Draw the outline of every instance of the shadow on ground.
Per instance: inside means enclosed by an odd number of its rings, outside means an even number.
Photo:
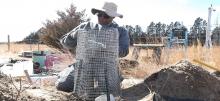
[[[146,85],[147,84],[141,83],[136,85],[135,85],[131,87],[124,89],[122,89],[122,99],[124,99],[126,101],[136,101],[142,99],[149,94],[149,91]]]

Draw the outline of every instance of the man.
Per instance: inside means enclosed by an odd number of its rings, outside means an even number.
[[[75,73],[78,74],[76,73],[83,72],[77,76],[73,76],[77,78],[73,78],[75,79],[80,78],[79,82],[84,82],[83,80],[85,80],[85,83],[83,83],[82,86],[86,83],[88,83],[87,88],[88,84],[90,87],[93,83],[91,84],[89,80],[87,82],[85,79],[89,78],[93,78],[94,82],[94,84],[102,85],[104,82],[102,76],[103,78],[103,73],[107,75],[108,75],[108,79],[110,88],[115,89],[117,90],[116,86],[118,85],[118,81],[121,81],[117,78],[119,77],[118,70],[115,64],[114,56],[125,57],[129,52],[129,36],[127,31],[125,28],[121,27],[116,23],[112,20],[116,17],[122,18],[123,16],[122,15],[117,13],[117,5],[111,2],[105,2],[103,7],[99,9],[94,8],[91,10],[92,14],[97,15],[98,19],[98,23],[94,24],[91,22],[82,23],[74,29],[62,37],[60,41],[63,46],[69,49],[75,49],[75,48],[77,44],[77,39],[78,39],[80,35],[84,34],[82,31],[86,32],[87,31],[92,30],[99,33],[106,34],[102,32],[106,30],[107,30],[107,32],[110,36],[117,35],[117,40],[118,44],[117,45],[113,43],[113,44],[117,46],[117,52],[112,51],[110,50],[106,50],[106,47],[104,46],[101,48],[99,47],[97,48],[102,50],[96,50],[97,46],[98,45],[105,45],[106,44],[99,42],[97,42],[100,38],[102,40],[102,36],[101,38],[97,36],[96,37],[95,39],[99,39],[97,40],[84,40],[91,43],[92,41],[91,46],[95,43],[94,47],[96,47],[96,48],[90,50],[90,48],[84,52],[92,51],[88,54],[90,55],[85,55],[88,53],[84,53],[80,55],[78,55],[78,60],[82,60],[85,64],[82,66],[84,70],[78,70],[81,68],[75,68],[78,69]],[[117,29],[116,33],[109,34],[108,31],[110,29]],[[89,93],[94,91],[94,92],[98,91],[103,88],[96,88],[98,87],[94,88],[90,91],[88,91]],[[84,90],[87,92],[85,88],[83,87],[79,88],[83,90],[78,91],[78,93],[80,93]],[[104,73],[107,68],[109,71],[108,73]],[[114,90],[110,90],[110,93],[114,93]],[[83,55],[87,58],[84,61]],[[87,46],[82,48],[90,47],[88,46],[90,45],[85,45]],[[82,44],[78,43],[79,46],[85,44]],[[109,58],[104,56],[111,56]],[[82,75],[82,73],[84,73],[87,75]],[[113,94],[113,95],[117,95],[119,93],[115,94],[117,93]],[[99,35],[97,33],[95,34],[95,32],[94,35]],[[114,55],[114,53],[118,54],[119,55]],[[92,94],[91,97],[95,97]],[[107,41],[102,41],[104,42],[109,42]],[[92,53],[92,57],[90,54],[91,53]],[[79,59],[79,57],[82,57],[82,58]],[[76,79],[75,82],[76,82],[78,81]],[[83,95],[84,94],[79,94],[79,95]],[[84,35],[88,35],[90,33]],[[105,38],[107,37],[103,37],[103,39]],[[106,51],[106,55],[101,54],[105,54]],[[79,39],[78,42],[80,41]],[[110,51],[109,53],[107,52]]]
[[[65,35],[61,38],[61,44],[66,48],[71,49],[75,49],[75,48],[77,44],[77,31],[80,29],[93,29],[100,28],[98,29],[112,27],[114,28],[117,28],[119,32],[119,57],[125,57],[129,52],[129,37],[128,33],[126,29],[122,27],[118,27],[120,26],[112,20],[116,17],[120,17],[121,18],[124,16],[122,15],[117,13],[117,5],[111,2],[106,2],[103,7],[104,8],[98,9],[93,8],[92,11],[91,9],[92,14],[97,15],[98,19],[98,24],[93,25],[89,22],[83,23],[81,24],[77,27]],[[92,28],[90,27],[93,26]]]

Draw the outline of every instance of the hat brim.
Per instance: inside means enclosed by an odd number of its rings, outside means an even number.
[[[91,11],[94,16],[95,14],[101,12],[105,12],[94,8],[92,8]]]
[[[121,14],[108,12],[104,10],[101,10],[93,8],[92,7],[91,11],[94,16],[95,14],[101,12],[105,12],[107,14],[112,17],[116,17],[123,18],[123,15]]]

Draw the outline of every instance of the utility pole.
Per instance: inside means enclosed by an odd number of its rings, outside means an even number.
[[[33,39],[29,38],[30,50],[31,52],[32,50],[32,40]]]
[[[211,36],[211,21],[212,11],[214,11],[216,10],[212,8],[212,4],[211,7],[208,8],[208,19],[206,31],[206,43],[205,41],[206,48],[211,48],[212,47]]]

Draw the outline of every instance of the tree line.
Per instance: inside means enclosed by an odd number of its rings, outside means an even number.
[[[87,21],[91,20],[86,18],[85,10],[80,11],[76,11],[77,7],[72,4],[71,3],[70,8],[69,8],[64,11],[57,11],[58,19],[54,20],[46,20],[46,23],[44,23],[44,27],[40,28],[38,31],[30,33],[30,35],[29,35],[21,41],[30,44],[38,43],[42,43],[62,51],[62,47],[59,41],[59,40],[62,36],[70,31],[80,24],[86,21]],[[126,25],[123,27],[126,27],[129,33],[129,34],[131,41],[139,37],[146,37],[150,36],[161,37],[166,37],[175,29],[183,30],[187,31],[187,32],[189,36],[189,42],[192,43],[196,43],[198,39],[200,43],[204,44],[205,42],[205,38],[207,23],[207,21],[199,17],[195,19],[193,26],[188,29],[181,23],[177,21],[176,22],[172,22],[168,25],[160,22],[156,23],[152,21],[144,32],[141,27],[138,25],[134,26],[134,27],[130,25]],[[214,44],[220,45],[220,26],[216,26],[212,32],[212,39]]]

